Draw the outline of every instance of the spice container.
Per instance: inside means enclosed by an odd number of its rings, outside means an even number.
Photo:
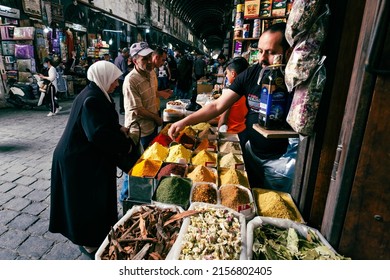
[[[293,259],[297,260],[302,259],[334,259],[332,260],[348,259],[338,254],[318,230],[302,224],[286,219],[263,217],[256,217],[247,223],[247,256],[249,260],[258,259]],[[266,226],[272,226],[282,230],[286,230],[283,236],[279,235],[277,243],[278,247],[276,251],[273,245],[277,242],[265,242],[257,238],[258,234],[256,234],[257,231]],[[301,249],[303,244],[308,244],[307,249],[305,251]],[[260,235],[267,238],[267,236],[264,232]],[[269,241],[274,241],[275,239],[270,238]],[[303,238],[304,242],[299,241]],[[287,245],[287,240],[290,242]]]
[[[220,200],[220,204],[230,208],[244,215],[247,220],[251,219],[255,216],[256,212],[252,194],[249,189],[240,185],[232,184],[228,184],[226,185],[222,185],[219,189]]]
[[[152,198],[152,202],[156,202],[176,205],[180,206],[184,209],[188,208],[190,201],[190,197],[192,185],[192,181],[187,178],[183,178],[175,176],[171,176],[169,177],[163,177],[160,181]]]
[[[248,179],[246,171],[236,169],[226,168],[219,168],[218,171],[219,177],[219,181],[220,185],[230,184],[234,184],[241,185],[247,188],[250,188]]]
[[[242,155],[238,154],[235,154],[231,152],[229,153],[219,153],[218,155],[219,159],[219,163],[218,166],[224,168],[231,168],[243,170],[245,169],[244,160]]]
[[[190,162],[192,151],[186,148],[181,144],[177,144],[169,147],[169,152],[167,157],[165,161],[167,162],[182,163],[183,161],[186,163]]]
[[[193,182],[208,182],[217,184],[218,174],[216,168],[206,167],[202,165],[191,165],[189,166],[188,167],[188,173],[186,177],[190,178]]]
[[[221,153],[228,153],[239,154],[243,154],[241,147],[239,142],[225,141],[219,141],[219,147],[218,151]]]
[[[184,110],[186,105],[186,103],[185,105],[182,101],[178,100],[174,100],[176,101],[168,101],[166,105],[166,109],[173,109]]]
[[[154,142],[153,144],[148,147],[147,148],[143,153],[141,156],[142,159],[151,159],[155,160],[164,161],[168,154],[168,148],[164,146],[157,142]]]
[[[222,132],[218,133],[219,140],[228,141],[240,142],[239,141],[239,139],[238,134],[228,133],[220,133]]]
[[[297,222],[304,223],[304,221],[290,194],[288,193],[271,190],[258,188],[252,188],[253,198],[255,202],[257,213],[259,216],[263,216],[279,218],[289,219]]]
[[[192,157],[191,162],[194,165],[201,165],[209,167],[216,167],[217,165],[217,153],[206,151],[208,150],[202,150],[197,154]]]
[[[130,170],[129,175],[137,177],[143,177],[154,178],[156,175],[162,164],[162,161],[148,159],[144,159],[140,158],[136,163],[132,169]]]
[[[168,226],[164,226],[165,222],[175,215],[183,212],[182,208],[178,206],[159,204],[161,205],[150,205],[134,206],[115,224],[95,254],[95,260],[112,259],[132,259],[136,260],[145,259],[164,259],[167,255],[178,236],[179,231],[182,224],[182,219],[177,220]],[[148,213],[148,217],[144,218],[141,226],[140,215]],[[118,239],[121,238],[121,248],[118,248]],[[131,242],[133,238],[139,238],[141,241]],[[148,238],[146,239],[141,236],[146,233]],[[136,223],[139,223],[139,226],[132,226]],[[159,240],[159,242],[152,241],[154,239]]]
[[[187,173],[188,166],[186,164],[174,163],[163,163],[163,164],[160,170],[157,175],[157,180],[160,181],[163,177],[168,176],[176,176],[185,177]]]
[[[190,198],[190,202],[191,204],[195,202],[200,202],[212,204],[219,204],[220,202],[220,198],[218,189],[216,184],[215,184],[208,182],[198,182],[194,183],[192,188]]]
[[[221,205],[213,205],[205,203],[193,202],[188,210],[195,210],[201,212],[184,219],[178,238],[166,258],[168,260],[176,260],[180,259],[189,260],[247,260],[246,245],[246,224],[245,217],[241,214],[235,211]]]

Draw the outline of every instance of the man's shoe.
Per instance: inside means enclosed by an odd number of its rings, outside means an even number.
[[[55,114],[57,113],[49,112],[47,115],[49,117],[57,115]]]

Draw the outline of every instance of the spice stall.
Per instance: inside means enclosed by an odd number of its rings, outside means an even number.
[[[118,259],[181,260],[212,259],[233,260],[260,259],[344,259],[326,241],[317,230],[305,226],[302,217],[289,194],[250,187],[247,177],[239,139],[236,134],[218,133],[215,128],[205,122],[194,126],[188,126],[184,128],[174,142],[167,141],[169,124],[162,129],[129,172],[129,198],[124,201],[124,216],[113,228],[97,252],[96,259]],[[274,253],[265,255],[263,251],[277,250],[268,244],[274,244],[273,238],[283,239],[287,244],[291,238],[295,244],[301,244],[304,239],[306,248],[293,248],[300,253],[287,252],[290,245],[285,245],[287,253],[283,255]],[[258,236],[265,237],[259,232],[264,225],[267,241],[260,240]],[[269,225],[273,226],[274,236],[268,236]]]

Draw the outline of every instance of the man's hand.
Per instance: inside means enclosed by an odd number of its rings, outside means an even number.
[[[168,131],[168,136],[173,140],[175,140],[178,135],[179,135],[180,131],[184,129],[185,126],[183,122],[182,121],[178,121],[178,122],[173,123],[170,127]]]
[[[127,137],[129,137],[129,128],[122,126],[121,125],[120,131]]]

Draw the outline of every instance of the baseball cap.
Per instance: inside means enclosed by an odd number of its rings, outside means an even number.
[[[134,43],[130,48],[130,55],[133,56],[137,55],[146,56],[153,52],[153,51],[146,42],[137,42],[139,43]]]

